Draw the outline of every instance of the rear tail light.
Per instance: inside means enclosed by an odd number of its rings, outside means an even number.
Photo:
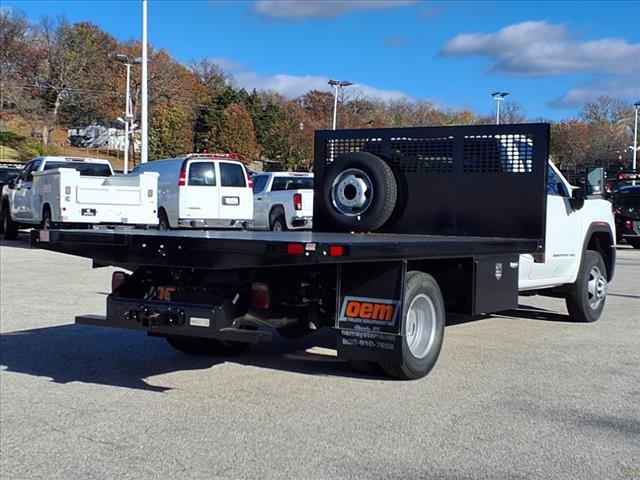
[[[127,277],[126,273],[122,271],[116,271],[112,273],[112,278],[111,285],[112,291],[114,291],[122,285],[125,281]]]
[[[253,181],[251,176],[247,173],[246,172],[247,183],[249,188],[253,188]]]
[[[287,245],[287,253],[290,255],[303,255],[304,253],[304,249],[303,244],[299,243],[292,243]]]
[[[295,193],[293,196],[294,209],[300,211],[298,210],[302,210],[302,194],[298,193]]]
[[[333,257],[338,257],[343,256],[344,252],[344,247],[340,245],[331,245],[329,249],[329,255]]]
[[[185,186],[186,184],[186,170],[182,170],[180,173],[178,186]]]
[[[627,220],[625,222],[625,227],[628,229],[632,229],[632,222],[633,221]]]
[[[265,283],[257,282],[253,282],[251,289],[251,308],[258,310],[267,310],[270,306],[270,293],[268,285]]]

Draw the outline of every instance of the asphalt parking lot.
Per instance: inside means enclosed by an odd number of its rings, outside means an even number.
[[[437,366],[428,377],[411,383],[358,375],[331,354],[331,336],[325,332],[303,341],[275,340],[228,360],[189,356],[173,350],[163,340],[132,332],[72,325],[75,314],[103,313],[111,269],[92,269],[89,260],[29,248],[26,237],[0,245],[1,292],[0,331],[0,478],[5,479],[171,478],[416,479],[640,479],[640,251],[619,247],[616,274],[602,319],[593,324],[570,323],[562,300],[523,296],[519,310],[478,320],[453,319],[446,330],[443,350]]]

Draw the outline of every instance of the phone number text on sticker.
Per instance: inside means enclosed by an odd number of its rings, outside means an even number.
[[[400,306],[400,302],[395,300],[361,297],[345,296],[342,303],[339,322],[350,322],[392,326],[395,325],[396,319],[398,315],[398,310]]]

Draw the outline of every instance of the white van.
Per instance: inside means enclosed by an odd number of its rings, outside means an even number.
[[[252,182],[244,165],[236,154],[191,154],[183,157],[152,161],[138,166],[131,173],[136,174],[149,171],[159,173],[158,184],[158,225],[161,230],[177,228],[245,228],[253,222],[253,205]]]

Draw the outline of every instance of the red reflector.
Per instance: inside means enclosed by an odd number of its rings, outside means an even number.
[[[287,253],[290,255],[303,255],[304,251],[304,249],[303,244],[298,243],[294,243],[292,244],[288,244],[287,247]]]
[[[333,257],[338,257],[343,255],[344,251],[344,247],[339,245],[334,245],[329,247],[329,255]]]
[[[270,294],[268,286],[266,283],[254,282],[251,288],[251,308],[258,310],[267,310],[270,306]]]
[[[185,186],[186,184],[186,172],[187,171],[183,170],[180,172],[179,181],[179,186]]]
[[[112,291],[114,291],[122,285],[125,281],[127,277],[127,273],[120,271],[115,271],[112,275],[112,280],[111,285]]]
[[[629,229],[633,228],[632,227],[632,221],[628,220],[626,220],[625,223],[625,227]]]
[[[302,194],[298,193],[295,193],[293,196],[294,209],[300,211],[298,210],[302,210]]]

